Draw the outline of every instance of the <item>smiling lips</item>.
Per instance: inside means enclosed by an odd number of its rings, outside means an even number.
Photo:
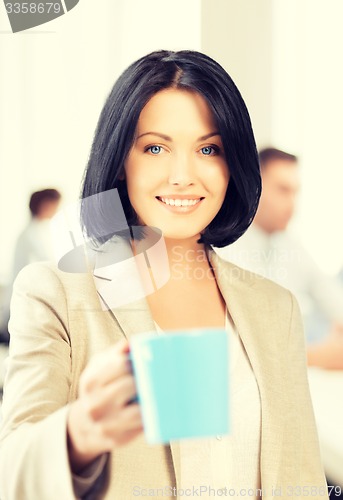
[[[188,212],[195,208],[205,197],[197,197],[191,196],[185,197],[187,196],[171,197],[163,197],[157,196],[156,199],[160,202],[164,204],[164,206],[170,210],[178,212]]]

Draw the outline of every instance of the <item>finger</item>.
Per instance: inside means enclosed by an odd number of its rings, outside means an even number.
[[[130,374],[124,376],[117,380],[111,385],[111,389],[108,389],[110,394],[109,401],[114,408],[121,409],[129,403],[133,399],[137,396],[137,389],[135,380],[133,376]]]
[[[137,392],[135,381],[132,375],[126,375],[111,383],[101,387],[97,390],[93,391],[85,400],[85,408],[90,417],[95,420],[98,420],[102,418],[104,414],[111,412],[114,414],[123,408],[129,401],[135,397]]]
[[[114,443],[116,447],[124,446],[130,442],[143,432],[143,428],[139,428],[139,429],[127,431],[116,439]]]
[[[88,436],[88,445],[93,449],[104,451],[109,451],[115,447],[120,446],[128,442],[143,431],[143,425],[139,406],[136,404],[131,407],[125,407],[118,419],[111,416],[105,418],[105,419],[90,423],[90,427],[91,431]]]
[[[135,427],[133,426],[137,425],[139,428],[144,426],[143,425],[143,424],[141,408],[139,403],[134,403],[132,404],[124,407],[120,412],[118,416],[118,421],[121,422],[127,422],[130,429]]]
[[[114,346],[96,355],[92,358],[82,374],[80,378],[80,389],[89,392],[99,387],[107,384],[122,376],[122,375],[132,373],[132,367],[126,352],[129,346],[127,341],[120,341]]]
[[[137,429],[131,430],[124,432],[119,435],[112,436],[102,437],[101,442],[102,440],[102,448],[109,452],[116,448],[121,447],[128,444],[132,441],[143,432],[143,428],[139,428]]]
[[[115,438],[119,436],[128,431],[137,430],[143,430],[143,424],[141,412],[140,408],[138,404],[133,404],[123,408],[113,419],[111,416],[109,416],[97,422],[96,427],[97,425],[98,432],[100,431],[102,435]]]

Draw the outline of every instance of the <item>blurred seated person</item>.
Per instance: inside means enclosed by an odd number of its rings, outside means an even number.
[[[9,339],[7,327],[9,316],[9,304],[12,291],[12,285],[17,275],[22,268],[31,263],[53,259],[53,254],[51,246],[50,232],[49,223],[51,218],[56,214],[61,200],[61,193],[55,189],[45,189],[33,193],[30,198],[29,207],[31,214],[31,219],[19,236],[15,245],[11,277],[5,295],[3,307],[3,317],[0,326],[0,342],[7,343]]]
[[[33,262],[48,260],[52,259],[49,224],[50,220],[57,212],[61,199],[61,194],[55,189],[45,189],[33,193],[30,199],[29,206],[31,213],[31,220],[18,237],[15,248],[12,275],[13,280],[23,267]]]
[[[238,265],[268,278],[291,290],[297,298],[302,312],[308,345],[308,364],[330,369],[343,369],[343,287],[333,279],[321,272],[311,257],[296,238],[291,235],[287,228],[294,212],[300,187],[300,181],[297,157],[293,155],[274,148],[267,148],[260,151],[259,155],[262,179],[262,194],[257,212],[252,224],[245,234],[230,246],[215,249],[220,256]]]

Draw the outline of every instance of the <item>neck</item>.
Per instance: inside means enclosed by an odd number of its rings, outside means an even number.
[[[213,279],[213,272],[206,253],[205,244],[196,242],[200,238],[199,234],[194,237],[186,239],[180,239],[164,238],[170,274],[169,283],[176,281],[185,280],[189,283],[193,283],[195,278],[197,282],[206,280],[209,278]],[[137,249],[135,243],[131,242],[132,248],[135,255],[137,254]],[[155,257],[159,261],[155,263],[157,267],[161,265],[158,257],[155,253]],[[162,266],[163,264],[164,259],[162,259]]]
[[[202,243],[197,243],[201,235],[196,235],[195,237],[184,239],[178,239],[164,238],[164,240],[168,254],[168,255],[173,256],[177,247],[177,251],[182,253],[183,255],[187,255],[187,253],[192,252],[200,252],[204,251],[205,245]]]
[[[171,278],[179,279],[183,276],[189,279],[189,276],[198,275],[205,275],[210,267],[205,248],[204,243],[197,243],[197,241],[200,237],[198,234],[195,238],[181,240],[165,238],[165,241],[168,257],[171,274]]]

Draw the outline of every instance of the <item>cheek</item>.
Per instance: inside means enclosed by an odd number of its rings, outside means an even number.
[[[142,215],[146,209],[147,210],[150,205],[151,201],[150,199],[151,185],[148,178],[139,174],[135,175],[132,173],[128,179],[127,177],[127,189],[130,202],[136,213]]]
[[[230,181],[231,176],[229,172],[227,170],[225,173],[225,192],[227,188]]]
[[[131,191],[147,192],[154,184],[160,180],[160,175],[157,174],[161,169],[156,168],[156,165],[152,165],[151,161],[148,157],[138,153],[132,152],[125,164],[125,174],[128,190]]]
[[[221,186],[222,189],[221,189],[223,197],[225,196],[228,186],[230,179],[230,175],[226,167],[225,171],[222,171],[220,181],[218,182],[218,186]]]
[[[227,161],[222,160],[221,164],[219,166],[219,175],[217,172],[217,176],[220,177],[222,183],[226,185],[226,188],[228,184],[230,179],[230,173],[228,165],[226,162]]]
[[[202,182],[213,190],[214,189],[218,191],[222,190],[226,191],[230,178],[230,174],[227,165],[220,164],[213,167],[207,170],[202,170],[199,176],[202,180]]]
[[[139,169],[137,166],[137,162],[134,161],[134,158],[130,158],[130,161],[127,161],[125,165],[125,174],[127,190],[130,198],[139,194],[142,188],[142,181]]]

